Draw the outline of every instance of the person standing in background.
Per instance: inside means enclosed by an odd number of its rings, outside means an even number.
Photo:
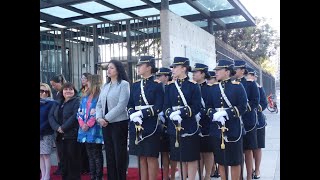
[[[128,129],[128,116],[126,111],[126,107],[128,103],[130,95],[130,87],[128,78],[123,65],[120,61],[116,60],[111,60],[108,65],[107,72],[107,82],[103,85],[96,108],[96,117],[97,121],[102,127],[106,155],[107,169],[107,179],[112,180],[126,180],[126,174],[128,155],[127,149]]]
[[[54,132],[49,123],[48,116],[49,113],[52,106],[57,102],[52,99],[52,93],[50,88],[48,84],[44,83],[40,83],[40,163],[41,175],[41,180],[48,180],[50,179],[50,175],[51,163],[50,154],[52,153],[54,140],[54,136],[53,134]]]
[[[89,164],[88,155],[86,147],[84,143],[82,143],[80,144],[81,148],[81,174],[83,174],[84,175],[89,173],[90,171]],[[81,81],[82,86],[79,92],[79,97],[83,98],[82,97],[87,95],[87,92],[89,88],[88,83],[88,79],[90,75],[91,77],[91,73],[87,73],[87,72],[82,74]]]
[[[63,97],[62,96],[60,92],[62,92],[62,89],[61,89],[64,83],[65,84],[67,82],[62,74],[59,74],[54,76],[50,79],[50,83],[53,89],[54,91],[55,89],[55,93],[53,93],[53,99],[57,101],[57,103],[59,99]],[[62,143],[60,140],[56,139],[55,138],[55,143],[57,152],[57,156],[58,168],[54,173],[54,175],[61,175],[62,167],[63,165],[61,157],[62,151]]]
[[[90,172],[91,180],[102,180],[103,176],[103,159],[102,148],[103,140],[102,129],[100,125],[96,123],[96,105],[99,97],[101,84],[101,77],[98,75],[90,75],[87,80],[88,90],[83,94],[77,116],[79,124],[78,136],[78,140],[81,144],[85,145],[85,152],[87,154],[89,161]]]
[[[58,104],[53,106],[50,111],[49,120],[50,124],[52,128],[55,132],[56,139],[61,142],[61,161],[63,165],[62,168],[62,180],[80,180],[81,176],[80,170],[81,166],[80,161],[80,145],[77,141],[78,131],[79,125],[77,119],[77,114],[80,103],[80,99],[77,95],[77,91],[72,83],[68,82],[62,86],[62,90],[59,92],[62,93],[62,98],[58,100]]]

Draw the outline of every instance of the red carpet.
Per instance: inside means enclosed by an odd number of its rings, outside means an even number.
[[[127,180],[135,180],[139,179],[139,175],[138,168],[130,168],[129,167],[128,172]],[[53,173],[57,168],[57,166],[52,166],[51,171],[51,180],[62,180],[62,177],[57,175],[53,175]],[[81,178],[81,180],[90,180],[90,175],[82,175]],[[108,178],[107,177],[106,172],[107,174],[107,171],[105,167],[104,169],[104,179]],[[159,168],[158,178],[156,179],[161,180],[161,172]]]

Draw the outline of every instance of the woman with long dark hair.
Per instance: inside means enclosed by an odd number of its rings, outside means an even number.
[[[107,175],[108,179],[113,180],[126,180],[127,156],[127,149],[128,127],[128,116],[126,111],[126,107],[128,103],[130,94],[130,88],[127,75],[123,65],[120,61],[116,60],[111,60],[108,65],[107,74],[107,81],[104,85],[99,96],[96,108],[96,117],[97,121],[102,127],[103,135],[105,146],[107,166]]]

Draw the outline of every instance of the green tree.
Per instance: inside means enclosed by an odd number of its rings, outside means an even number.
[[[280,39],[278,34],[276,30],[275,30],[267,23],[265,18],[256,18],[256,26],[252,27],[241,28],[228,30],[219,31],[215,32],[215,37],[220,39],[237,50],[237,51],[245,53],[249,57],[255,62],[260,65],[266,61],[269,61],[269,57],[275,55],[277,49],[280,45]]]

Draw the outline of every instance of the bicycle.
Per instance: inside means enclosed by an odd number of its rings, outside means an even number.
[[[279,113],[278,112],[278,110],[276,102],[273,97],[272,92],[268,97],[267,95],[268,106],[267,104],[267,109],[271,112]]]

